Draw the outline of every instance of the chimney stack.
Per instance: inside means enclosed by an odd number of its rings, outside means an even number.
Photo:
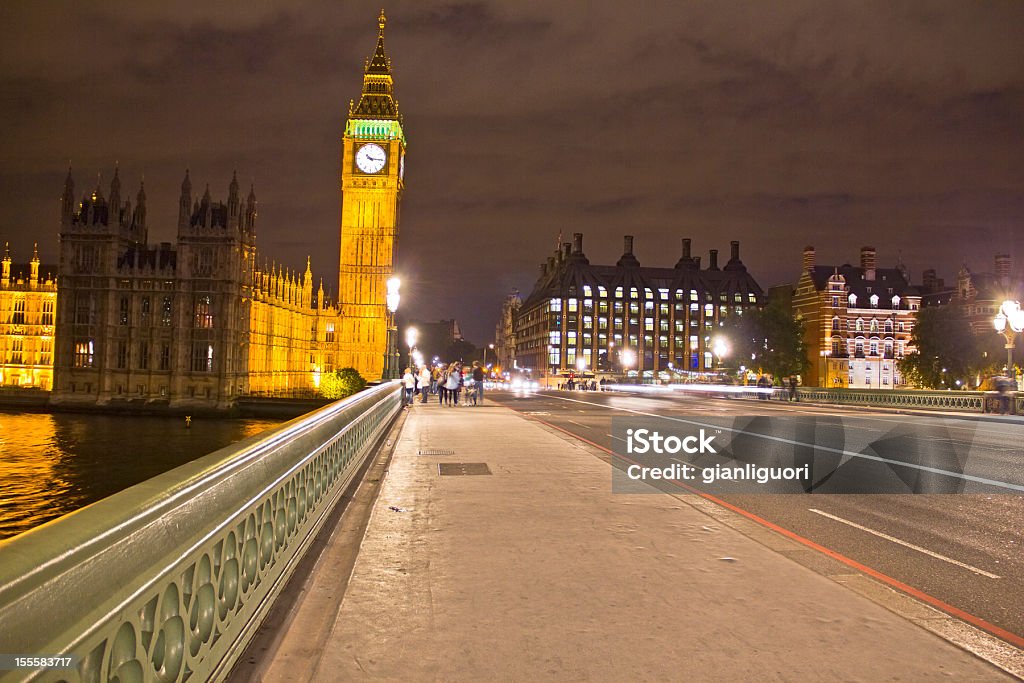
[[[562,248],[563,260],[567,260],[571,252],[572,247],[571,243],[565,242],[567,243],[563,243]]]
[[[735,261],[739,261],[739,241],[731,241],[731,260]]]
[[[583,243],[583,233],[573,233],[573,247],[572,249],[573,253],[582,253],[583,249],[582,247]]]
[[[870,246],[865,246],[861,248],[860,265],[864,272],[864,279],[871,281],[875,280],[876,262],[876,251],[874,247]]]
[[[709,249],[709,270],[718,270],[718,249]]]
[[[805,246],[803,253],[802,266],[804,271],[809,271],[815,266],[815,248],[812,246]]]
[[[624,254],[633,254],[633,239],[634,239],[632,235],[624,235]]]
[[[691,259],[691,238],[682,238],[682,259]]]
[[[1012,267],[1012,257],[1008,254],[997,254],[994,259],[995,263],[994,270],[995,275],[1001,282],[1005,286],[1008,282],[1011,275]]]

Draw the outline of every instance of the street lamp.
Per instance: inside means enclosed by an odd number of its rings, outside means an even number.
[[[1007,351],[1007,374],[1017,375],[1014,369],[1012,355],[1016,340],[1016,335],[1024,330],[1024,312],[1017,301],[1006,300],[1002,304],[999,312],[993,321],[996,331],[1004,335],[1006,342],[1005,347]]]
[[[398,378],[398,366],[397,331],[395,324],[395,315],[399,307],[400,297],[399,291],[401,283],[399,278],[393,276],[386,281],[386,307],[388,312],[387,329],[387,347],[385,353],[385,378]]]
[[[822,366],[821,387],[826,389],[829,388],[829,359],[831,351],[830,349],[825,349],[820,351],[823,367]]]
[[[413,367],[413,350],[418,340],[419,331],[414,327],[407,327],[405,334],[405,339],[406,343],[409,348],[409,366]]]
[[[729,350],[727,343],[722,337],[716,337],[716,338],[713,344],[713,352],[718,358],[718,364],[721,365],[723,358],[728,354]]]
[[[622,348],[619,352],[619,358],[624,376],[628,377],[629,369],[633,367],[637,360],[635,352],[628,348]]]

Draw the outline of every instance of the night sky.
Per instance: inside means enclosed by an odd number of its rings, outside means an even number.
[[[949,283],[961,263],[990,272],[994,252],[1009,252],[1024,266],[1024,2],[725,2],[443,2],[411,0],[387,3],[386,43],[409,143],[399,259],[405,312],[420,319],[456,318],[477,344],[491,336],[502,298],[512,287],[528,292],[558,236],[582,231],[591,263],[614,262],[622,252],[622,234],[634,234],[641,264],[671,266],[678,259],[680,237],[692,237],[696,254],[741,240],[743,259],[763,287],[796,280],[804,244],[817,246],[819,263],[856,262],[860,245],[875,245],[880,265],[893,265],[900,254],[917,282],[924,267],[936,267]],[[124,194],[133,198],[144,175],[152,242],[174,241],[180,182],[188,167],[196,190],[224,201],[235,168],[244,190],[253,182],[259,202],[258,245],[261,253],[300,270],[308,253],[330,290],[337,288],[340,138],[349,99],[359,99],[363,64],[374,48],[380,2],[252,0],[245,2],[4,2],[0,8],[5,37],[0,46],[0,241],[10,241],[16,261],[26,261],[36,240],[44,262],[56,260],[60,194],[70,161],[79,197],[102,175],[104,195],[117,162]]]

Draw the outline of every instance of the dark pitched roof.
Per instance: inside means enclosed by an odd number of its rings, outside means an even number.
[[[855,294],[859,304],[868,302],[872,294],[877,294],[879,298],[878,308],[887,309],[892,307],[891,296],[899,296],[901,300],[900,306],[905,308],[902,299],[908,296],[922,296],[919,288],[910,284],[903,270],[896,268],[876,268],[874,280],[865,279],[865,269],[845,264],[837,267],[824,265],[811,267],[810,275],[816,289],[822,292],[827,286],[828,280],[837,272],[845,278],[846,295]]]

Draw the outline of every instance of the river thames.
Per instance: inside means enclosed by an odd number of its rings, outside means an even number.
[[[280,424],[284,420],[193,418],[188,429],[182,417],[147,417],[60,413],[54,414],[0,412],[0,539],[15,535],[80,508],[230,444]]]

